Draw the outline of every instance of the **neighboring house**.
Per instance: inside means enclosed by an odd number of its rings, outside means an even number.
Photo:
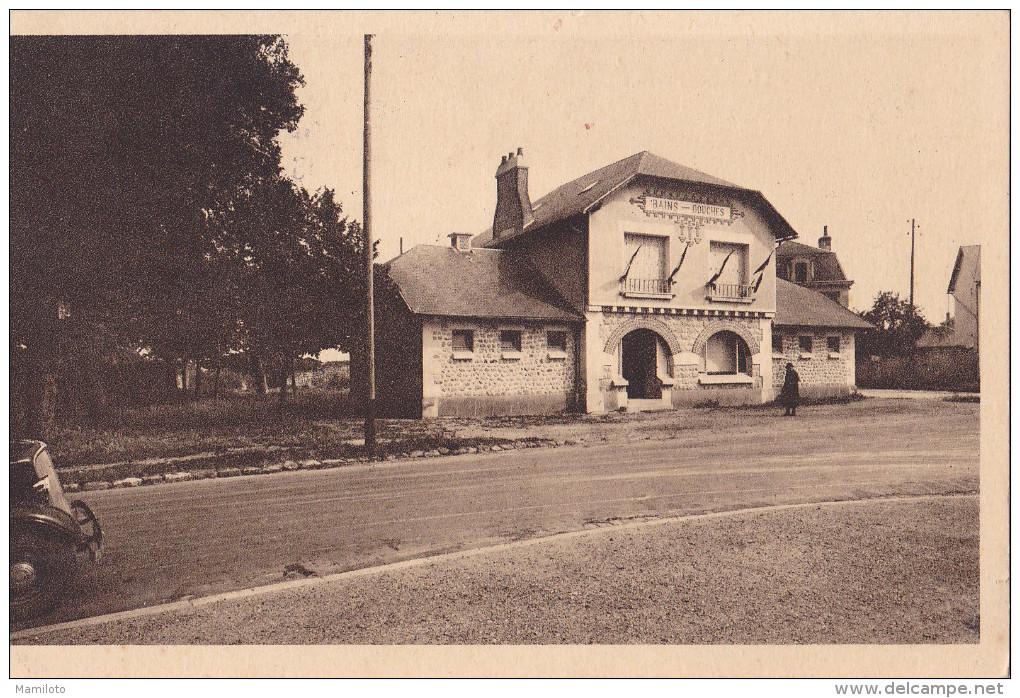
[[[929,329],[921,337],[916,344],[919,349],[936,349],[943,348],[966,349],[977,349],[979,344],[979,322],[981,277],[980,262],[980,245],[960,247],[952,271],[947,293],[953,296],[955,315],[951,316],[947,313],[946,321],[943,325]]]
[[[300,389],[324,390],[329,389],[344,389],[349,386],[350,378],[350,360],[343,359],[336,361],[320,362],[313,359],[304,367],[295,371],[294,377],[296,381],[296,386]]]
[[[816,291],[845,307],[849,307],[849,290],[854,281],[847,279],[836,255],[831,250],[831,239],[825,226],[817,248],[790,240],[782,242],[777,252],[777,276],[786,280]]]
[[[819,293],[780,278],[776,280],[777,309],[772,337],[773,385],[777,391],[782,387],[787,363],[792,363],[801,380],[800,387],[802,396],[815,398],[848,395],[856,389],[855,341],[857,332],[873,328],[868,323],[842,305]]]

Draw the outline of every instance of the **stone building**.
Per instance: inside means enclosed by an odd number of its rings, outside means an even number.
[[[778,391],[784,382],[786,363],[793,363],[801,379],[801,393],[807,397],[831,397],[849,394],[856,389],[856,333],[871,328],[869,324],[847,309],[849,304],[849,290],[854,282],[847,278],[837,256],[832,250],[832,239],[826,225],[816,248],[792,240],[782,241],[777,250],[777,312],[774,320],[773,341],[774,386]]]
[[[809,398],[822,398],[848,395],[856,389],[856,333],[871,328],[870,324],[838,303],[817,292],[779,278],[777,282],[777,306],[772,337],[773,385],[776,391],[780,390],[785,379],[786,363],[792,363],[800,378],[801,396]]]
[[[772,325],[777,313],[776,246],[797,234],[760,192],[741,187],[643,151],[566,183],[532,203],[528,189],[528,169],[521,150],[503,157],[496,171],[497,202],[491,229],[480,235],[452,234],[450,247],[419,246],[381,267],[377,336],[377,389],[381,413],[410,416],[661,409],[704,403],[743,404],[770,401],[781,381],[774,370]],[[819,382],[853,381],[851,313],[808,290],[821,301],[824,318],[804,322],[828,346],[829,335],[840,337],[841,349],[818,370]],[[849,351],[849,374],[841,358]]]

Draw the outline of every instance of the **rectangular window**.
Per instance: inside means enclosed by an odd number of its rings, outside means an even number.
[[[812,353],[812,336],[808,335],[802,335],[798,337],[799,341],[799,348],[802,353]]]
[[[747,265],[748,245],[710,241],[711,276],[721,272],[714,282],[716,286],[729,285],[746,285],[748,273]]]
[[[473,351],[473,330],[453,330],[452,340],[453,350],[471,352]]]
[[[560,351],[566,351],[567,332],[563,331],[547,331],[547,347],[549,350]]]
[[[772,338],[772,351],[775,353],[783,353],[783,345],[782,336],[780,333],[773,331]]]
[[[521,352],[521,330],[500,330],[500,342],[501,350],[505,352]]]
[[[829,352],[840,352],[840,336],[828,336],[827,339],[827,348]]]
[[[647,294],[669,294],[669,284],[665,281],[668,274],[668,238],[664,236],[625,233],[625,259],[621,261],[624,265],[624,293]]]

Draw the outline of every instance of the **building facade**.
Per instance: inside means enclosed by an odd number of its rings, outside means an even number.
[[[588,412],[672,408],[686,405],[759,403],[771,400],[782,381],[775,369],[773,327],[777,311],[776,248],[797,234],[760,192],[746,189],[643,151],[569,182],[532,203],[528,189],[528,168],[520,149],[505,156],[496,171],[497,202],[491,229],[475,237],[453,233],[450,247],[420,246],[382,266],[391,301],[376,326],[397,336],[380,341],[380,401],[403,415],[496,414],[576,410]],[[840,337],[842,351],[819,367],[819,381],[853,381],[853,329],[837,322],[826,330]],[[416,376],[412,381],[395,375],[402,365]],[[849,375],[842,356],[849,350]]]
[[[954,298],[953,337],[957,345],[975,349],[979,346],[981,271],[981,245],[960,246],[947,291]]]

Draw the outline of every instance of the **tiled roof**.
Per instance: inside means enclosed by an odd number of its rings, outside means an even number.
[[[815,269],[813,281],[847,281],[846,276],[836,254],[831,251],[809,246],[792,240],[786,240],[779,246],[777,253],[777,262],[787,261],[794,257],[809,257],[813,258]]]
[[[776,278],[776,298],[777,308],[774,325],[790,327],[815,327],[853,329],[871,329],[872,325],[842,306],[821,294],[780,278]]]
[[[755,204],[777,231],[777,237],[783,239],[797,237],[796,233],[789,224],[764,197],[759,191],[747,189],[666,159],[645,150],[580,177],[559,187],[532,203],[534,221],[525,228],[525,234],[588,211],[595,205],[617,189],[639,176],[655,177],[710,185],[742,193],[748,198],[749,203]],[[492,242],[490,229],[475,238],[474,245],[481,246]]]
[[[425,315],[517,319],[532,319],[576,321],[582,320],[529,263],[521,255],[511,251],[483,249],[461,252],[451,247],[427,245],[419,245],[381,267],[396,285],[404,301],[413,313]]]

